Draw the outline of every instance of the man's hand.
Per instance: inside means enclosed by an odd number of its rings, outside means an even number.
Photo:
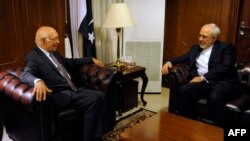
[[[169,73],[169,68],[173,68],[172,67],[171,61],[170,63],[169,61],[165,63],[162,68],[162,74],[165,75]]]
[[[38,80],[40,81],[37,81],[33,90],[33,94],[36,94],[36,100],[40,102],[41,101],[43,100],[44,102],[46,99],[47,94],[49,94],[53,91],[51,90],[46,86],[42,80]]]
[[[104,64],[99,60],[95,58],[92,58],[92,59],[94,63],[95,64],[99,66],[104,66]]]
[[[204,78],[203,80],[201,76],[197,76],[193,78],[189,83],[198,83],[204,81]]]

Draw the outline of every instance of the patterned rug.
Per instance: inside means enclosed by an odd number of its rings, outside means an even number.
[[[156,114],[157,113],[144,109],[139,109],[139,110],[118,120],[118,121],[113,131],[111,131],[104,135],[104,141],[118,141],[119,139],[119,134],[122,133],[125,129],[133,127],[134,125],[139,123],[152,116]]]

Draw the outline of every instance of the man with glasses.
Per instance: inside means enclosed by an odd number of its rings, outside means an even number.
[[[186,64],[189,69],[189,77],[188,75],[189,83],[185,84],[180,87],[178,93],[180,94],[179,109],[180,114],[187,117],[191,118],[195,118],[195,105],[199,99],[207,97],[208,99],[212,114],[214,124],[220,126],[226,126],[226,104],[230,99],[234,97],[234,91],[236,91],[238,81],[237,76],[237,72],[235,68],[235,56],[234,47],[230,44],[225,43],[217,40],[220,33],[219,27],[213,23],[209,23],[211,24],[206,24],[202,27],[198,36],[199,44],[192,46],[189,51],[185,54],[181,56],[168,61],[163,65],[162,70],[162,74],[168,74],[168,69],[177,64]]]

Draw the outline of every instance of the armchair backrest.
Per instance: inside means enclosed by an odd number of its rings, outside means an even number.
[[[238,73],[238,77],[241,83],[246,84],[249,86],[250,86],[250,64],[240,65],[236,64],[237,71]]]

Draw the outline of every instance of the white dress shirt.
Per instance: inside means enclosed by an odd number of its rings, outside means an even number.
[[[200,54],[196,59],[196,64],[197,70],[199,75],[202,76],[208,72],[208,64],[211,53],[213,46],[211,46],[205,49],[203,49],[203,50]]]

